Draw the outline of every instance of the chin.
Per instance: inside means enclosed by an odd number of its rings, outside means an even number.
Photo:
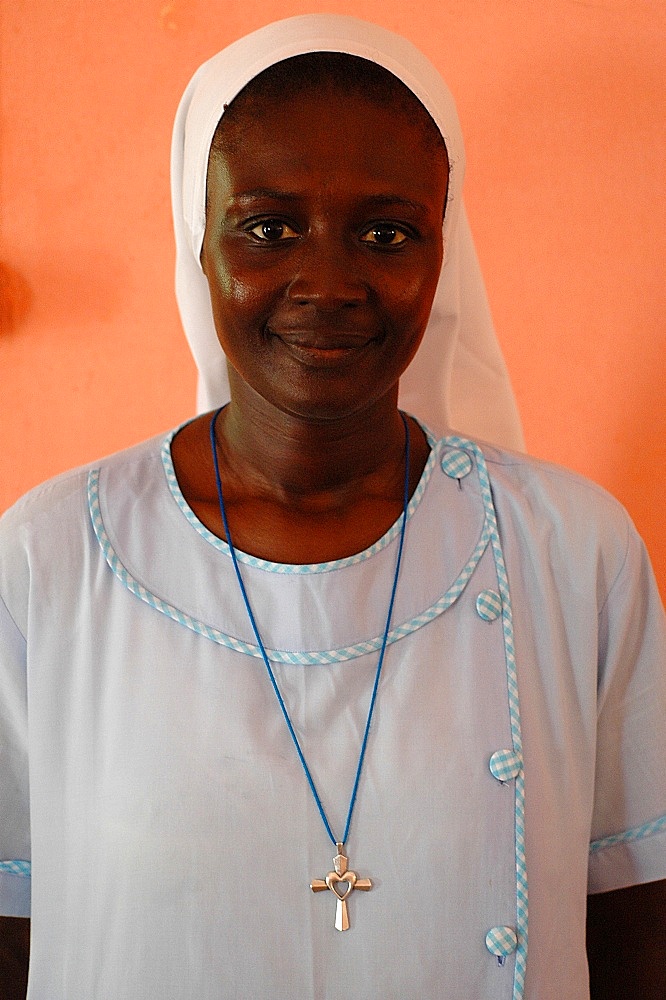
[[[393,380],[387,379],[385,371],[380,381],[376,373],[364,376],[363,370],[341,371],[307,369],[301,366],[297,372],[281,367],[274,370],[272,379],[267,380],[258,373],[230,371],[230,382],[232,397],[241,408],[268,409],[292,418],[321,423],[348,419],[373,410],[379,405],[384,413],[397,408],[398,388],[398,373]]]
[[[396,386],[386,393],[372,393],[361,398],[355,394],[353,398],[346,398],[340,395],[324,398],[320,396],[308,399],[298,398],[278,405],[278,409],[287,415],[301,420],[317,423],[330,423],[361,417],[380,407],[385,414],[397,408],[398,391]]]

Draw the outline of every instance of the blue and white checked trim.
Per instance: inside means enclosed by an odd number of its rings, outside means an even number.
[[[502,551],[489,477],[483,453],[475,443],[457,436],[445,438],[445,443],[451,447],[463,449],[475,457],[487,523],[489,528],[501,600],[510,723],[514,753],[522,760],[522,743],[518,689],[511,607],[508,579]],[[525,849],[525,801],[524,770],[521,768],[515,779],[515,858],[516,880],[516,931],[518,944],[515,954],[513,1000],[522,1000],[526,970],[528,938],[528,888]]]
[[[30,877],[31,871],[31,862],[22,860],[13,860],[0,861],[0,872],[4,872],[23,877]]]
[[[654,834],[666,830],[666,815],[659,817],[659,818],[623,832],[608,836],[591,842],[589,852],[592,854],[619,843],[629,843],[644,839]]]
[[[371,546],[363,551],[342,559],[320,563],[308,564],[284,564],[262,559],[235,549],[238,562],[264,571],[287,575],[298,575],[323,573],[357,564],[373,556],[391,543],[400,534],[402,515],[382,537]],[[187,520],[205,540],[230,558],[230,552],[228,544],[208,530],[196,516],[185,500],[178,483],[171,455],[171,443],[179,427],[166,437],[162,446],[161,455],[168,486],[175,501]],[[431,451],[416,489],[408,505],[407,512],[408,520],[412,517],[420,502],[437,458],[435,448],[436,441],[427,428],[423,428],[431,447]]]
[[[92,469],[88,477],[88,500],[91,519],[96,536],[108,564],[118,579],[128,590],[147,604],[184,626],[216,643],[257,658],[263,657],[257,644],[243,641],[194,618],[152,593],[130,574],[119,558],[106,532],[100,508],[99,495],[99,469]],[[394,626],[388,635],[387,646],[420,629],[451,607],[463,592],[490,541],[489,525],[486,519],[478,542],[469,560],[449,589],[430,607],[409,621]],[[267,648],[266,652],[271,662],[304,665],[315,665],[346,661],[376,651],[381,647],[383,636],[379,635],[371,639],[346,647],[320,651],[289,651]]]

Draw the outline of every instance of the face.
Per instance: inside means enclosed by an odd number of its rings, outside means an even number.
[[[217,335],[229,361],[232,398],[248,392],[284,412],[320,421],[358,414],[383,399],[396,401],[398,379],[413,357],[426,327],[442,261],[442,225],[448,178],[446,158],[400,108],[395,112],[357,95],[307,93],[287,102],[263,104],[258,114],[244,117],[241,131],[234,122],[221,151],[213,150],[209,161],[207,219],[201,261],[208,280]]]

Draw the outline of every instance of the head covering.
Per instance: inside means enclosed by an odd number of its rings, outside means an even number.
[[[288,18],[271,24],[235,42],[201,66],[187,86],[176,115],[172,146],[172,198],[176,243],[176,294],[183,324],[199,373],[197,404],[200,412],[219,406],[230,398],[226,361],[215,332],[207,282],[199,261],[205,226],[205,202],[208,156],[214,132],[227,104],[259,73],[280,61],[301,54],[319,51],[339,52],[362,57],[389,70],[414,93],[429,112],[445,140],[450,164],[449,196],[443,228],[444,262],[424,341],[400,383],[400,405],[439,432],[453,428],[465,434],[513,448],[524,447],[516,404],[493,326],[485,290],[462,199],[465,158],[460,126],[453,98],[433,64],[407,40],[379,26],[347,16],[316,14]]]

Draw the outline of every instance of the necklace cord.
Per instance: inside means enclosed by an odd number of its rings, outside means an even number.
[[[214,414],[210,423],[210,440],[220,512],[233,565],[254,635],[274,691],[321,818],[331,842],[337,847],[345,844],[348,838],[369,736],[389,634],[403,551],[409,498],[410,456],[410,432],[405,414],[400,413],[405,430],[405,466],[402,519],[395,570],[385,627],[355,777],[342,840],[338,841],[333,833],[278,685],[263,642],[260,635],[240,570],[235,549],[231,538],[224,501],[217,449],[215,430],[218,417],[224,407],[220,407]]]

